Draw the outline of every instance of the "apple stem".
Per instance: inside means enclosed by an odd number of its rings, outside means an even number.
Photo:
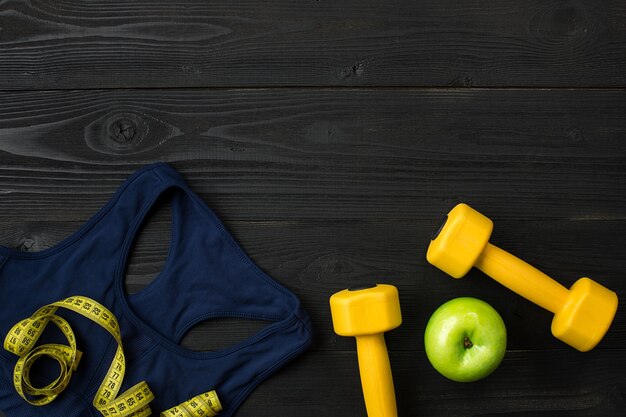
[[[467,349],[471,348],[473,345],[473,344],[467,335],[464,339],[464,347]]]

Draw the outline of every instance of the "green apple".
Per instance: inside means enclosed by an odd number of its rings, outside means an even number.
[[[506,350],[506,330],[504,322],[496,310],[485,302],[475,298],[467,297],[461,297],[449,301],[440,306],[432,315],[426,327],[424,338],[426,354],[433,367],[444,376],[452,380],[460,382],[469,382],[481,379],[492,373],[502,361]]]

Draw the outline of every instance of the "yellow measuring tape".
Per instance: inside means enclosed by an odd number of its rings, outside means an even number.
[[[20,357],[15,367],[13,380],[15,388],[20,396],[32,405],[43,406],[53,401],[68,385],[73,371],[75,371],[82,356],[82,352],[78,351],[74,334],[68,322],[55,314],[58,308],[65,308],[75,312],[93,321],[108,331],[117,342],[117,350],[105,378],[99,388],[93,402],[94,407],[105,417],[146,417],[152,414],[149,404],[155,397],[144,380],[118,396],[126,368],[119,325],[113,313],[99,303],[89,298],[81,296],[74,296],[45,306],[36,311],[32,316],[16,324],[8,333],[4,342],[4,348]],[[208,391],[161,413],[160,417],[178,417],[215,416],[223,409],[215,391]],[[61,370],[60,375],[53,381],[44,387],[38,388],[31,385],[29,374],[33,363],[43,356],[48,356],[59,363]],[[56,325],[68,340],[69,345],[49,344],[34,347],[43,331],[50,322]]]

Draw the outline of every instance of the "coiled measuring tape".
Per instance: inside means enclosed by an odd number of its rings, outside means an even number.
[[[55,314],[58,308],[65,308],[75,312],[98,324],[110,333],[117,342],[117,350],[105,378],[101,384],[93,401],[93,406],[105,417],[146,417],[152,414],[149,404],[155,397],[145,381],[140,382],[118,396],[125,372],[125,360],[118,321],[111,311],[96,301],[82,296],[74,296],[45,306],[36,311],[32,316],[16,324],[8,333],[4,342],[4,348],[20,357],[15,365],[13,382],[16,390],[21,397],[32,405],[43,406],[53,401],[69,384],[72,372],[76,370],[83,353],[77,349],[75,336],[68,322]],[[223,409],[215,391],[208,391],[161,413],[160,417],[214,417]],[[32,366],[41,356],[47,356],[59,363],[61,370],[60,375],[53,381],[44,387],[38,388],[31,385],[29,373]],[[35,345],[45,328],[51,322],[56,325],[68,340],[69,345],[55,344]]]

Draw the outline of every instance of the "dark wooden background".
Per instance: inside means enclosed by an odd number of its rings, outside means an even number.
[[[432,228],[455,202],[466,201],[496,222],[492,241],[537,266],[566,286],[587,275],[617,292],[623,306],[626,287],[626,5],[624,1],[547,0],[307,1],[48,1],[0,0],[0,245],[38,251],[62,240],[91,216],[133,170],[156,160],[172,163],[219,216],[250,256],[268,273],[297,293],[312,316],[316,333],[313,348],[255,390],[236,415],[262,417],[365,416],[353,339],[334,335],[327,300],[336,291],[365,280],[395,284],[400,290],[404,324],[386,335],[394,375],[399,416],[624,416],[626,407],[626,320],[622,306],[606,338],[590,353],[579,353],[550,336],[551,315],[474,271],[458,282],[427,264],[425,254]],[[444,301],[459,296],[473,296],[491,303],[503,316],[509,335],[508,353],[496,372],[481,382],[462,384],[445,380],[427,363],[422,334],[430,314]],[[138,240],[127,278],[128,292],[137,292],[157,274],[166,256],[170,228],[167,203],[153,215]],[[227,345],[257,332],[260,324],[222,319],[197,325],[183,342],[199,351]]]

